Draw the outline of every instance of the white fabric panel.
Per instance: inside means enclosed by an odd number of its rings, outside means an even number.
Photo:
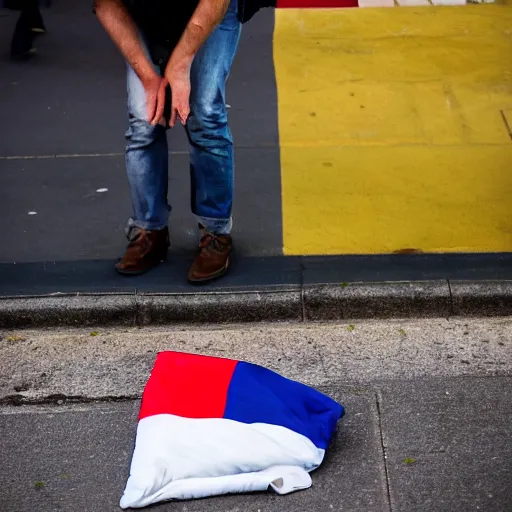
[[[264,490],[271,486],[277,493],[284,494],[309,487],[312,483],[308,472],[318,467],[323,460],[324,450],[318,448],[306,437],[283,427],[261,423],[247,424],[225,419],[191,419],[165,414],[144,418],[139,422],[136,441],[129,478],[120,504],[122,508],[144,507],[163,500],[197,498],[221,494]]]

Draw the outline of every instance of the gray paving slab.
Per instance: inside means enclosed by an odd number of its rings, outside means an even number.
[[[113,260],[123,253],[126,243],[123,232],[126,221],[131,212],[130,194],[124,167],[124,156],[103,157],[0,160],[0,218],[5,219],[3,235],[8,242],[0,245],[0,263],[17,262],[90,260]],[[279,155],[276,149],[238,149],[237,154],[237,171],[234,213],[234,232],[238,254],[246,256],[272,256],[282,253]],[[181,154],[172,156],[169,186],[169,194],[173,210],[171,218],[172,250],[174,254],[194,252],[197,242],[197,223],[190,211],[188,156]],[[105,188],[109,191],[102,193],[96,191]]]
[[[11,512],[52,512],[61,510],[68,512],[107,512],[119,510],[118,503],[124,487],[132,451],[139,402],[59,406],[0,408],[0,452],[3,456],[0,472],[0,492],[2,504]],[[152,510],[199,512],[276,512],[319,511],[388,512],[388,507],[375,397],[374,393],[347,394],[342,388],[324,390],[343,400],[348,410],[323,466],[313,474],[313,487],[306,491],[282,497],[266,493],[251,495],[219,497],[206,500],[170,503],[157,506]]]
[[[392,507],[393,512],[440,512],[463,511],[500,512],[511,510],[512,498],[512,445],[510,441],[512,432],[512,403],[510,399],[512,381],[510,377],[496,378],[474,378],[425,380],[391,383],[382,388],[381,408],[384,437],[386,448]]]
[[[14,63],[8,60],[10,39],[16,20],[17,12],[1,11],[5,16],[0,17],[0,117],[10,127],[4,131],[0,140],[0,156],[123,152],[126,124],[124,62],[92,13],[90,0],[54,1],[51,8],[42,11],[49,32],[37,40],[38,56],[28,62]],[[277,142],[277,98],[272,55],[273,11],[267,10],[260,13],[244,28],[238,56],[233,67],[227,93],[232,127],[237,145],[245,147],[275,146]],[[187,151],[188,144],[182,128],[169,134],[170,148],[175,151]]]

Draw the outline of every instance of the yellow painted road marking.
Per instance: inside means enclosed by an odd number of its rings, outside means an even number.
[[[282,153],[282,169],[295,169],[294,176],[284,180],[283,203],[285,249],[287,254],[306,254],[387,253],[408,249],[436,252],[471,251],[510,251],[512,247],[512,223],[511,218],[512,178],[503,171],[512,163],[512,144],[508,146],[437,146],[351,147],[323,148],[320,155],[317,148],[285,149]]]
[[[512,143],[502,113],[512,111],[512,8],[504,6],[482,5],[460,8],[440,7],[396,9],[276,10],[274,56],[278,88],[282,175],[283,235],[285,254],[353,254],[384,253],[412,249],[428,252],[474,251],[479,252],[512,251]]]

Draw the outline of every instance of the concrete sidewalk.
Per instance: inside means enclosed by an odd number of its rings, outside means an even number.
[[[282,497],[266,494],[221,497],[192,502],[164,504],[153,508],[159,511],[216,512],[342,512],[441,512],[460,511],[503,512],[509,509],[512,498],[510,487],[512,450],[510,444],[512,407],[507,396],[512,387],[511,378],[437,380],[425,381],[398,381],[379,387],[352,388],[339,384],[321,389],[343,403],[348,410],[323,466],[313,474],[313,487],[307,491]],[[115,512],[126,481],[133,445],[139,402],[108,403],[44,406],[0,407],[0,420],[2,464],[0,471],[1,498],[4,508],[10,512],[51,512],[59,510],[70,512]]]
[[[9,512],[56,511],[116,512],[128,472],[135,432],[140,395],[158,350],[177,350],[239,358],[264,365],[316,387],[344,403],[347,411],[323,466],[313,474],[313,488],[284,498],[267,493],[159,505],[154,510],[200,512],[452,512],[504,512],[511,506],[512,406],[509,397],[512,387],[512,331],[510,318],[468,321],[422,320],[309,326],[281,325],[219,329],[120,329],[91,331],[75,330],[4,332],[0,347],[0,454],[0,499]]]

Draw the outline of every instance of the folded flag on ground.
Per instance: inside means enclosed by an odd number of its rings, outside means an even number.
[[[198,498],[229,493],[260,491],[270,488],[279,494],[285,494],[312,486],[309,473],[320,465],[338,422],[344,413],[343,407],[332,399],[307,386],[290,380],[260,366],[233,360],[175,352],[160,352],[143,394],[136,439],[129,478],[120,503],[121,508],[139,508],[165,500]]]

